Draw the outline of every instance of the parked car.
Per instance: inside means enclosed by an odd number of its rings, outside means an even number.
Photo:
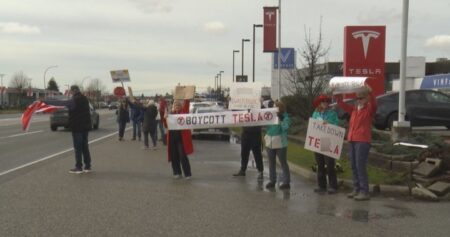
[[[108,105],[108,109],[111,110],[118,109],[118,102],[112,102]]]
[[[450,96],[440,92],[431,90],[410,90],[405,93],[406,116],[405,119],[410,122],[412,127],[427,126],[444,126],[450,129]],[[377,97],[378,108],[374,117],[373,124],[377,129],[391,129],[394,121],[398,121],[398,108],[399,92],[392,92]],[[340,119],[349,119],[349,115],[341,109],[337,107],[338,115]],[[355,103],[354,99],[345,100],[345,103]]]
[[[50,127],[52,131],[56,131],[59,127],[69,128],[69,112],[67,108],[63,108],[65,109],[60,109],[51,114],[50,119]],[[100,124],[99,115],[91,103],[89,103],[91,117],[91,121],[92,127],[95,130],[99,128],[99,122]],[[53,105],[66,106],[68,101],[66,100],[50,100],[45,102],[46,104]]]
[[[213,136],[217,137],[221,139],[227,139],[227,141],[230,137],[231,133],[229,128],[207,128],[205,129],[193,129],[192,131],[192,135],[195,139],[195,137],[206,136]],[[212,113],[225,111],[225,109],[218,107],[212,106],[208,106],[210,107],[205,107],[197,108],[194,113]]]
[[[99,102],[98,106],[100,106],[98,107],[103,109],[104,108],[109,108],[108,104],[105,102]]]

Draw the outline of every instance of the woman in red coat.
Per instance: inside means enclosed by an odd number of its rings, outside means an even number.
[[[179,179],[182,178],[182,170],[186,179],[190,179],[192,175],[189,160],[187,156],[188,155],[193,153],[193,148],[191,134],[191,130],[169,130],[167,137],[168,158],[172,165],[173,173],[175,179]],[[180,101],[174,101],[171,113],[174,114],[188,113],[189,109],[189,101],[185,100],[184,102]]]

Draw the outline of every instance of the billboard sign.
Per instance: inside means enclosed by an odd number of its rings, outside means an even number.
[[[283,69],[295,69],[296,64],[295,63],[295,49],[293,48],[282,48],[281,51],[281,59],[280,57],[281,64],[280,68]],[[275,52],[273,58],[273,67],[274,69],[278,69],[278,52]]]
[[[420,89],[431,89],[446,88],[450,88],[450,74],[441,74],[443,75],[438,75],[426,76],[424,77],[421,84]]]
[[[246,75],[237,75],[236,78],[236,82],[248,82],[248,76]]]
[[[372,87],[374,95],[376,96],[384,93],[385,57],[385,36],[386,26],[345,26],[344,31],[344,76],[351,77],[368,77],[375,78],[375,80],[371,80],[368,84]]]
[[[264,27],[263,34],[264,32],[263,41],[263,52],[273,52],[277,51],[276,41],[277,31],[277,7],[264,7],[264,19],[263,24],[264,22]]]

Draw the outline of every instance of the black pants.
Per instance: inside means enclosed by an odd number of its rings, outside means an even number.
[[[157,146],[156,145],[157,140],[156,137],[156,131],[154,132],[148,131],[144,131],[144,145],[147,147],[149,147],[149,140],[148,136],[149,138],[149,134],[152,140],[153,147]]]
[[[86,132],[72,132],[73,142],[75,153],[76,164],[76,168],[81,169],[82,169],[83,161],[84,160],[85,169],[90,169],[91,167],[91,158],[88,143],[88,131],[84,131]]]
[[[125,130],[126,124],[127,123],[123,121],[119,121],[119,138],[123,138]]]
[[[184,151],[183,146],[181,140],[170,144],[170,148],[171,162],[174,176],[175,175],[181,175],[183,170],[185,177],[189,177],[192,175],[191,172],[190,164],[187,156]],[[180,164],[181,162],[181,166],[180,168]],[[182,170],[181,169],[182,166]]]
[[[252,151],[255,161],[257,169],[259,172],[263,172],[263,164],[262,155],[261,138],[259,137],[245,137],[241,142],[241,170],[245,172],[247,168],[249,159],[250,151]]]
[[[328,183],[330,188],[337,189],[337,180],[335,168],[335,159],[326,156],[322,154],[316,153],[315,154],[315,158],[318,166],[317,173],[318,186],[322,189],[326,189],[327,187],[327,177],[325,176],[328,176]],[[325,167],[326,164],[326,169]]]

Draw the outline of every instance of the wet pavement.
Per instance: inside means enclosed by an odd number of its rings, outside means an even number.
[[[239,170],[240,145],[224,141],[194,140],[195,153],[190,157],[193,175],[191,180],[174,180],[163,147],[155,151],[139,149],[143,144],[127,140],[119,143],[114,137],[91,145],[94,173],[76,175],[66,173],[73,165],[73,153],[65,154],[53,159],[0,178],[0,236],[447,236],[449,232],[450,203],[430,203],[392,197],[373,197],[369,202],[356,202],[346,197],[344,192],[333,195],[318,195],[313,192],[314,183],[292,174],[292,191],[266,190],[263,186],[268,179],[267,166],[265,166],[265,182],[257,182],[257,170],[250,164],[246,177],[235,178],[230,175]]]

